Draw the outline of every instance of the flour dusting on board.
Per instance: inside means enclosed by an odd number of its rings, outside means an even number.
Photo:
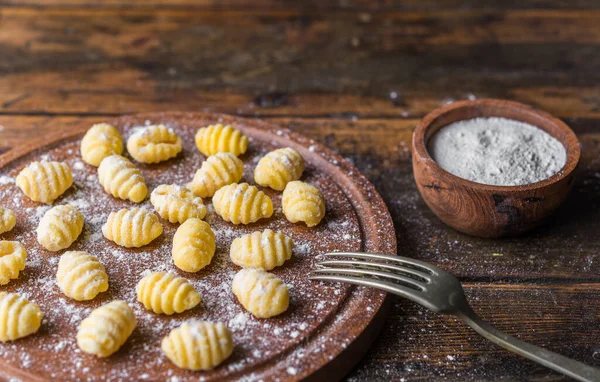
[[[32,373],[55,379],[126,380],[139,379],[180,381],[201,379],[208,375],[178,369],[167,360],[160,350],[160,340],[171,330],[187,320],[196,319],[224,322],[232,331],[235,345],[234,354],[210,375],[218,380],[229,376],[249,381],[256,379],[245,371],[285,352],[291,352],[281,374],[293,377],[300,375],[305,357],[301,344],[336,312],[347,297],[349,288],[342,285],[309,282],[305,274],[313,268],[318,254],[333,251],[356,251],[361,249],[361,233],[356,214],[343,190],[328,176],[309,162],[302,179],[320,188],[327,199],[327,215],[322,223],[311,229],[301,225],[288,223],[281,211],[281,193],[263,189],[274,201],[274,217],[248,226],[236,226],[226,223],[216,215],[209,198],[204,200],[208,211],[205,220],[211,224],[217,238],[217,251],[211,264],[196,274],[181,272],[174,267],[171,258],[172,237],[178,226],[161,219],[164,233],[148,246],[137,249],[120,248],[102,236],[101,228],[110,212],[136,204],[113,198],[104,191],[98,182],[95,168],[83,163],[79,155],[79,141],[68,142],[42,153],[33,153],[7,166],[0,175],[0,205],[13,209],[17,215],[17,227],[1,239],[19,241],[25,244],[28,252],[27,266],[19,279],[2,289],[17,293],[39,304],[45,315],[42,327],[37,334],[15,342],[0,344],[0,358]],[[72,168],[74,185],[53,204],[69,204],[77,207],[84,216],[85,223],[82,235],[68,250],[85,250],[94,255],[105,265],[109,278],[109,290],[90,302],[75,302],[61,294],[55,279],[60,252],[55,254],[47,251],[36,242],[35,229],[41,218],[50,207],[32,202],[13,183],[20,169],[32,161],[41,159],[64,161]],[[231,292],[231,281],[239,268],[230,263],[228,252],[231,240],[242,235],[267,228],[282,231],[293,239],[295,246],[292,259],[273,271],[289,286],[291,298],[289,311],[280,316],[265,320],[257,319],[243,309]],[[75,335],[79,323],[95,308],[114,299],[123,299],[132,306],[138,320],[138,326],[129,340],[115,356],[100,360],[81,352],[76,344]],[[203,300],[197,308],[179,315],[161,316],[148,312],[136,301],[135,284],[149,271],[174,271],[190,280]],[[155,165],[136,164],[141,170],[151,191],[163,183],[185,185],[191,180],[204,159],[194,146],[193,129],[175,125],[170,127],[183,136],[184,150],[176,159]],[[252,174],[259,157],[279,146],[253,139],[247,154],[241,157],[245,165],[244,181],[254,184]],[[312,352],[334,345],[344,349],[351,341],[344,339],[334,344],[325,339]],[[138,205],[154,211],[148,199]],[[35,362],[42,357],[52,358],[53,362]],[[365,302],[365,314],[371,314],[370,305]],[[133,130],[135,126],[126,126],[124,135]]]

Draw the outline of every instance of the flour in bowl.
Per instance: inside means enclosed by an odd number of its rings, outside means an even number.
[[[511,186],[531,184],[544,180],[559,172],[566,162],[566,150],[560,142],[542,129],[526,123],[499,117],[491,117],[458,121],[442,128],[428,141],[428,151],[436,163],[445,170],[457,176],[478,183],[501,186]]]

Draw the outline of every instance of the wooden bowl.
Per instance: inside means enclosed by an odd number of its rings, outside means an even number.
[[[423,118],[414,131],[412,145],[414,179],[419,191],[427,205],[442,221],[459,231],[475,236],[491,238],[520,234],[542,224],[557,208],[565,199],[573,184],[574,172],[580,157],[580,145],[573,131],[563,122],[547,113],[517,102],[489,99],[456,102],[433,111]],[[496,186],[477,183],[456,176],[439,167],[426,150],[428,141],[440,128],[457,121],[470,119],[478,117],[502,117],[528,123],[542,129],[560,141],[566,149],[567,161],[563,168],[556,174],[540,182],[519,186]]]

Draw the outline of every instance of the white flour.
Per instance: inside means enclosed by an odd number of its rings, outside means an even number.
[[[442,128],[428,142],[428,151],[437,164],[445,170],[459,177],[483,184],[503,186],[510,186],[530,184],[546,179],[560,171],[566,162],[566,150],[559,141],[541,129],[529,124],[498,117],[478,118],[456,122]]]

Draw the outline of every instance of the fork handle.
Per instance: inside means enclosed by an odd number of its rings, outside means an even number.
[[[522,341],[503,332],[493,327],[479,317],[469,306],[463,308],[457,314],[465,322],[478,333],[487,339],[504,348],[538,363],[565,375],[580,381],[589,382],[600,382],[600,370],[577,361],[547,350]]]

